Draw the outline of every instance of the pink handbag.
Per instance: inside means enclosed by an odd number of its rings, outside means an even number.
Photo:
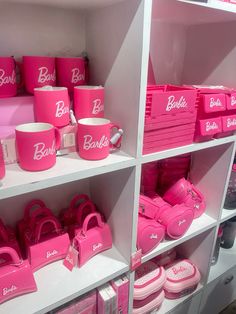
[[[89,196],[85,194],[76,194],[71,200],[69,208],[65,209],[63,209],[60,215],[60,220],[63,226],[68,226],[75,223],[76,219],[76,213],[77,207],[84,203],[84,202],[89,200]]]
[[[172,186],[166,191],[163,197],[165,201],[169,202],[172,205],[180,204],[184,203],[187,207],[188,206],[192,208],[194,212],[194,218],[197,218],[203,214],[205,210],[206,206],[205,200],[204,197],[200,191],[192,184],[184,178],[182,178],[179,180]]]
[[[154,220],[153,219],[149,219],[140,215],[139,215],[138,219],[138,223],[137,244],[137,248],[142,250],[142,254],[145,254],[149,252],[159,245],[158,244],[163,240],[163,239],[165,235],[165,227],[160,224]]]
[[[37,290],[36,284],[28,260],[22,260],[14,249],[9,247],[0,247],[0,256],[4,255],[8,255],[10,263],[6,265],[6,264],[0,266],[0,303],[1,303],[19,295],[32,292]]]
[[[112,247],[112,237],[110,228],[108,224],[102,221],[101,215],[98,213],[92,213],[87,216],[84,221],[81,230],[78,232],[73,241],[75,247],[79,253],[78,265],[80,267],[85,264],[88,260],[97,254]],[[96,219],[97,225],[92,227],[93,228],[88,229],[89,224],[92,219]]]
[[[161,290],[163,287],[166,280],[166,276],[165,271],[163,267],[159,267],[154,263],[152,261],[148,261],[140,266],[135,272],[134,292],[133,296],[134,300],[142,300],[146,298],[153,293]]]
[[[135,314],[140,314],[149,313],[154,310],[156,310],[157,311],[160,307],[164,299],[165,293],[164,295],[164,290],[160,290],[162,291],[158,291],[150,295],[146,298],[143,300],[134,300],[133,305],[133,309],[132,313]]]
[[[29,260],[33,271],[35,271],[44,266],[50,263],[60,259],[64,259],[66,257],[70,243],[69,235],[61,230],[61,226],[56,217],[51,216],[42,218],[36,225],[33,233],[28,235],[27,242],[26,242]],[[43,229],[49,230],[49,226],[53,227],[50,232],[46,233],[43,232]]]
[[[200,273],[198,269],[191,261],[187,259],[183,259],[175,262],[170,266],[166,269],[166,281],[164,285],[165,297],[169,299],[174,299],[179,298],[191,293],[196,289],[201,277]]]
[[[149,197],[144,195],[140,195],[139,198],[139,213],[148,218],[155,219],[158,208],[155,202]],[[152,196],[155,192],[152,191],[149,192]]]
[[[158,207],[158,211],[156,213],[155,219],[161,224],[165,226],[166,230],[166,234],[169,238],[173,239],[177,239],[184,235],[186,233],[190,226],[193,220],[194,216],[193,210],[190,207],[183,204],[173,206],[173,207],[167,203],[160,197],[156,194],[155,193],[152,197],[152,198]]]

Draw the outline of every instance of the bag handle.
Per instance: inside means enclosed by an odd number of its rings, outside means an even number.
[[[61,230],[61,226],[59,222],[55,217],[51,216],[52,217],[46,217],[42,218],[36,226],[34,235],[35,239],[35,243],[38,243],[41,237],[42,233],[43,226],[47,223],[51,223],[52,224],[54,228],[58,235],[59,233],[60,228]]]
[[[21,265],[23,261],[19,256],[17,252],[11,247],[1,247],[0,250],[0,255],[6,254],[10,256],[13,262],[13,265],[17,266]]]
[[[78,205],[77,203],[80,201],[82,201],[83,204],[84,202],[89,200],[89,196],[85,194],[76,194],[73,198],[70,203],[70,205],[69,209],[72,210],[76,209],[77,207],[81,205],[81,204]]]
[[[81,233],[85,236],[87,232],[88,228],[88,223],[89,223],[91,219],[96,218],[97,223],[98,227],[102,227],[101,228],[104,226],[104,222],[102,221],[101,214],[99,213],[92,213],[88,215],[85,219],[83,223],[82,229]]]
[[[5,242],[8,242],[8,234],[5,226],[2,220],[0,218],[0,235],[1,239]]]
[[[76,223],[79,223],[77,224],[82,225],[83,221],[83,214],[85,213],[85,209],[89,214],[93,213],[97,213],[96,208],[94,204],[91,200],[88,200],[81,204],[77,207],[76,218]]]
[[[45,203],[42,200],[36,199],[35,199],[31,201],[26,205],[24,212],[24,219],[28,221],[29,219],[30,221],[31,216],[35,211],[32,212],[32,208],[35,206],[36,206],[38,207],[34,210],[39,209],[47,208],[46,207]]]

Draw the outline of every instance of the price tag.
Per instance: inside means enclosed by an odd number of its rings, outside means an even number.
[[[140,266],[142,262],[141,261],[142,255],[142,251],[141,249],[132,254],[131,259],[131,270],[133,271]]]
[[[73,270],[73,268],[77,266],[78,260],[78,255],[79,253],[74,246],[71,245],[69,248],[67,255],[63,262],[63,265],[71,271]]]

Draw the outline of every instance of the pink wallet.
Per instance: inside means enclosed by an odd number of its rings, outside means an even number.
[[[196,289],[201,277],[200,273],[196,266],[188,259],[184,259],[177,261],[171,265],[166,269],[166,281],[164,285],[165,297],[169,299],[174,299],[179,298],[191,293]]]

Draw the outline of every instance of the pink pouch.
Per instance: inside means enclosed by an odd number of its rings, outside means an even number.
[[[161,290],[163,287],[166,280],[166,276],[165,271],[163,267],[159,267],[154,263],[152,261],[148,261],[140,266],[135,272],[134,292],[133,296],[134,300],[142,300],[144,299],[153,293]]]
[[[164,300],[164,297],[165,295],[163,290],[159,291],[158,291],[152,294],[143,300],[134,300],[133,307],[133,314],[140,314],[149,313],[154,310],[158,310]]]
[[[192,208],[184,204],[176,205],[173,207],[167,203],[160,197],[156,194],[155,193],[152,197],[152,198],[157,205],[159,209],[156,214],[156,215],[155,219],[166,228],[166,234],[169,238],[173,239],[177,239],[184,235],[186,233],[190,226],[193,220],[194,216],[194,214]]]
[[[91,258],[97,254],[112,247],[112,237],[110,228],[108,224],[102,221],[102,216],[98,213],[92,213],[87,216],[84,221],[81,231],[77,233],[73,241],[75,247],[79,253],[79,257],[78,262],[80,268],[83,265]],[[89,229],[88,228],[89,222],[90,224],[91,219],[96,219],[97,225]]]
[[[5,255],[9,255],[10,264],[0,266],[0,303],[1,303],[19,295],[32,292],[37,290],[36,284],[28,260],[22,260],[14,249],[9,247],[0,247],[0,256]]]
[[[165,297],[169,299],[174,299],[179,298],[191,293],[196,289],[201,277],[200,273],[196,266],[188,259],[183,259],[176,262],[166,269],[166,281],[164,285]]]
[[[158,210],[156,203],[149,197],[148,196],[140,195],[139,198],[139,213],[148,218],[150,218],[155,219],[157,210]],[[149,191],[149,193],[154,193],[153,191]]]
[[[45,217],[40,220],[36,225],[33,233],[27,241],[28,256],[32,269],[35,271],[44,266],[50,263],[60,259],[64,259],[66,257],[70,243],[69,237],[68,233],[61,232],[61,226],[56,217],[51,217]],[[48,228],[48,225],[52,226],[53,230],[48,233],[43,233],[43,228]]]
[[[165,235],[165,227],[160,224],[154,220],[153,219],[149,219],[140,215],[139,215],[138,219],[138,223],[137,244],[137,248],[142,250],[142,254],[145,254],[149,252],[159,245],[158,244],[163,240],[163,239]]]
[[[194,218],[197,218],[203,214],[205,210],[206,206],[205,200],[204,197],[200,191],[192,184],[184,178],[182,178],[176,182],[172,187],[166,191],[163,197],[164,200],[168,202],[172,205],[180,204],[184,204],[189,207],[193,209],[194,213]]]
[[[60,214],[60,220],[63,226],[68,226],[75,223],[76,219],[76,210],[78,206],[84,202],[89,200],[89,196],[85,194],[76,194],[71,200],[69,208],[65,209],[64,208]]]

